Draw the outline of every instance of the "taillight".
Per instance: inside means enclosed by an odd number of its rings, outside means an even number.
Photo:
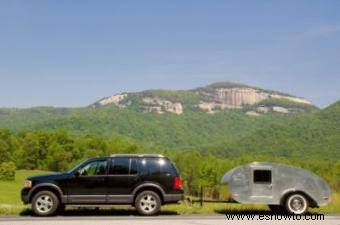
[[[182,187],[182,182],[180,178],[181,177],[175,177],[173,181],[173,189],[181,189]]]

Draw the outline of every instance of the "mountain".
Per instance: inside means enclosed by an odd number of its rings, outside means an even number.
[[[98,107],[108,105],[115,105],[121,108],[133,108],[139,111],[146,112],[154,112],[159,114],[168,113],[182,114],[186,111],[204,111],[208,113],[214,113],[220,111],[234,109],[247,109],[246,114],[256,116],[269,112],[285,113],[310,111],[317,108],[312,103],[305,99],[278,92],[266,90],[255,87],[229,82],[213,83],[205,87],[184,91],[155,90],[151,90],[135,93],[122,93],[103,98],[91,105],[93,107]]]
[[[301,158],[329,158],[340,157],[339,153],[340,133],[340,103],[335,103],[325,109],[319,109],[308,101],[302,98],[282,93],[239,84],[224,82],[190,90],[171,91],[167,90],[150,90],[134,93],[123,93],[104,98],[86,107],[76,108],[64,108],[42,107],[23,109],[0,109],[0,128],[5,128],[17,133],[22,131],[41,130],[52,131],[61,129],[66,130],[75,135],[94,134],[105,138],[118,137],[125,138],[140,145],[143,151],[156,151],[161,149],[184,150],[197,149],[202,151],[213,152],[224,157],[233,157],[241,155],[270,155]]]

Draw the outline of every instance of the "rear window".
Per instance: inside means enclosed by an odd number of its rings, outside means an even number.
[[[146,158],[146,164],[150,175],[157,175],[170,174],[175,176],[177,175],[177,171],[176,170],[169,159],[165,158]]]

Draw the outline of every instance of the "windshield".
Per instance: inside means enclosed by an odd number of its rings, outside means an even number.
[[[78,164],[74,167],[67,171],[67,173],[73,173],[78,170],[90,160],[84,160],[86,161],[82,161],[82,162]]]

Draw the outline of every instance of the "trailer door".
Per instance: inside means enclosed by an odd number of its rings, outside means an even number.
[[[273,187],[272,176],[272,172],[271,168],[253,168],[252,171],[252,178],[251,199],[255,202],[269,203],[272,200],[273,196]]]

